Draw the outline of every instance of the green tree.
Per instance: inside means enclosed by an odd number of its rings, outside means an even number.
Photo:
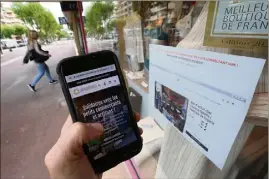
[[[51,12],[47,10],[45,10],[45,14],[44,12],[43,16],[40,21],[41,22],[40,29],[41,34],[45,37],[43,38],[52,38],[56,32],[59,28],[58,24],[55,19]]]
[[[112,31],[115,27],[116,29],[117,20],[115,19],[110,20],[107,24],[107,27],[108,31]]]
[[[1,28],[1,38],[11,38],[11,35],[15,35],[20,36],[27,33],[28,29],[25,26],[21,25],[2,25]]]
[[[57,29],[58,29],[58,25],[56,21],[51,12],[43,7],[40,3],[36,2],[20,3],[22,2],[16,2],[12,4],[12,8],[13,12],[17,15],[17,17],[21,19],[25,24],[33,29],[37,29],[38,30],[40,34],[39,33],[40,38],[44,38],[45,39],[53,37],[54,33],[56,33]]]
[[[71,36],[65,31],[60,30],[56,32],[56,33],[58,40],[62,38],[67,38]]]
[[[104,34],[107,21],[112,14],[113,12],[114,7],[113,3],[107,2],[95,2],[95,4],[90,8],[86,10],[86,30],[92,34],[100,35]]]
[[[14,27],[14,35],[20,36],[27,33],[28,30],[25,26],[21,25],[16,25],[12,26]]]
[[[15,31],[15,28],[13,26],[7,25],[1,25],[1,38],[11,38],[11,35],[14,35]]]

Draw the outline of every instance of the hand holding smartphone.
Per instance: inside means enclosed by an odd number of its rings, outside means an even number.
[[[91,141],[83,146],[85,152],[94,169],[95,173],[101,173],[115,166],[121,162],[129,159],[139,153],[142,148],[142,140],[131,108],[125,83],[116,55],[110,51],[100,51],[88,55],[71,57],[60,61],[57,67],[57,71],[62,89],[67,102],[70,113],[74,122],[78,121],[87,123],[94,122],[99,122],[103,124],[104,128],[104,133],[100,140]]]

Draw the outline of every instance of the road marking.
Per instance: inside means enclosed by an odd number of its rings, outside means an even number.
[[[2,63],[1,62],[1,67],[8,65],[14,62],[19,60],[23,61],[23,56],[19,56],[19,57],[14,58],[10,60],[6,61]]]
[[[7,88],[6,89],[4,92],[4,94],[9,91],[20,83],[24,81],[27,77],[26,75],[18,77],[17,77],[15,81]]]

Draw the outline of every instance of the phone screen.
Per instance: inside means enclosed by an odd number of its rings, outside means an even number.
[[[137,140],[135,133],[133,130],[129,117],[128,107],[124,95],[124,90],[119,78],[118,73],[114,64],[109,65],[65,76],[65,78],[78,118],[79,122],[99,122],[103,124],[104,128],[104,133],[100,140],[96,140],[92,141],[87,144],[89,155],[94,161],[105,156],[109,153],[121,148]]]

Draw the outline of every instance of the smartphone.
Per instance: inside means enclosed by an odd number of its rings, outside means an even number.
[[[99,122],[103,124],[104,128],[104,133],[99,140],[93,140],[83,146],[85,152],[94,169],[95,173],[101,173],[134,156],[140,152],[142,148],[142,138],[140,137],[138,127],[132,111],[124,78],[121,71],[117,56],[111,51],[100,51],[82,56],[75,56],[61,60],[57,66],[57,71],[62,90],[64,94],[73,122],[78,122],[76,121],[87,123]]]

